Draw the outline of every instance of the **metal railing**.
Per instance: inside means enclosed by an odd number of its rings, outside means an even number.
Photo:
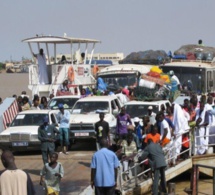
[[[164,151],[167,164],[168,166],[169,162],[173,162],[173,166],[177,165],[176,164],[176,162],[177,156],[182,155],[187,152],[189,152],[188,158],[189,158],[194,155],[194,156],[197,155],[196,152],[196,148],[200,146],[196,144],[196,139],[200,138],[201,137],[211,137],[215,136],[215,134],[211,134],[200,136],[196,136],[195,132],[196,130],[196,126],[194,129],[190,129],[176,136],[176,139],[184,134],[190,133],[189,134],[189,139],[181,143],[181,145],[182,145],[187,142],[189,142],[189,148],[180,152],[179,154],[175,154],[177,153],[175,151],[177,146],[174,144],[174,140],[172,136],[172,143],[170,147],[163,148]],[[119,188],[123,191],[125,188],[127,186],[133,182],[134,182],[134,186],[138,186],[139,184],[143,182],[143,180],[137,179],[144,175],[149,173],[150,170],[151,172],[151,168],[147,169],[143,171],[137,171],[139,170],[141,165],[145,163],[147,160],[147,159],[141,162],[138,162],[137,159],[134,159],[134,165],[129,167],[128,170],[131,173],[133,173],[132,177],[125,181],[122,179],[126,172],[121,171],[120,179],[121,179]],[[203,167],[203,166],[213,169],[214,172],[213,177],[215,179],[215,167],[211,167],[203,165],[197,165]],[[208,144],[204,146],[214,146],[215,144]],[[215,180],[212,181],[214,182],[213,189],[215,190]],[[167,166],[167,170],[169,168],[171,168]],[[206,127],[209,128],[210,128],[210,126]],[[149,176],[148,179],[151,179]],[[214,192],[213,194],[215,194],[215,191]],[[147,180],[146,178],[145,181]]]

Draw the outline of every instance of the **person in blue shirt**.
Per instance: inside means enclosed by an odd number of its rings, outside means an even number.
[[[117,170],[119,166],[120,166],[119,161],[115,153],[110,150],[107,149],[108,145],[108,143],[107,139],[103,138],[102,138],[100,142],[101,149],[95,153],[94,154],[92,158],[91,165],[91,187],[94,188],[95,186],[95,194],[98,195],[114,195],[115,193],[115,188],[117,185]]]
[[[59,111],[58,115],[57,113],[57,118],[60,125],[59,124],[60,137],[61,151],[60,153],[68,154],[68,150],[69,140],[69,133],[70,117],[70,112],[68,110],[64,110],[64,107],[62,103],[61,103],[58,105]]]

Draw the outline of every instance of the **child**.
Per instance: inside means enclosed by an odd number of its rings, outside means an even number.
[[[43,181],[45,184],[45,186],[47,193],[47,195],[59,195],[60,189],[60,184],[61,178],[62,178],[64,174],[64,170],[62,164],[58,162],[57,163],[58,155],[57,153],[52,153],[50,156],[50,163],[46,163],[41,172],[40,186],[41,185],[43,185]],[[45,181],[44,181],[44,177],[45,177]]]

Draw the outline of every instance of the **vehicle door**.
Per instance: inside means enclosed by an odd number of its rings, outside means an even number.
[[[58,121],[56,116],[56,112],[55,111],[51,111],[50,113],[49,111],[49,118],[50,124],[52,124],[56,126],[57,128],[58,126]]]
[[[120,102],[118,98],[117,98],[115,99],[114,100],[114,101],[118,109],[118,113],[120,113],[120,111],[123,106],[121,102]]]

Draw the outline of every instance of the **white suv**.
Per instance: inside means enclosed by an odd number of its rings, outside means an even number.
[[[53,111],[47,110],[27,110],[29,111],[25,111],[18,113],[8,128],[0,133],[0,148],[3,149],[10,149],[14,151],[18,151],[30,149],[31,150],[39,150],[41,145],[41,143],[38,139],[38,127],[43,124],[43,121],[44,117],[48,116],[49,118],[49,124],[57,124],[57,120]]]
[[[162,107],[167,108],[167,106],[171,106],[171,102],[168,100],[160,100],[158,101],[132,101],[125,103],[126,113],[128,113],[132,120],[135,117],[140,117],[148,114],[148,107],[151,106],[152,106],[153,109],[151,110],[155,113],[157,113],[162,110]]]
[[[120,111],[122,106],[123,106],[119,100],[116,96],[93,96],[89,97],[83,98],[77,101],[72,110],[72,112],[70,120],[70,135],[73,140],[79,139],[94,138],[96,137],[95,132],[95,123],[99,121],[99,113],[101,112],[105,112],[105,118],[103,119],[109,123],[110,131],[110,135],[112,140],[112,142],[114,137],[116,128],[116,116]]]

